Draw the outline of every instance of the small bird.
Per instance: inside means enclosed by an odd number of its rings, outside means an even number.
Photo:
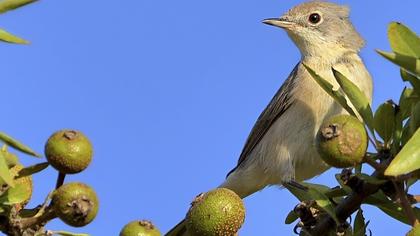
[[[230,171],[226,179],[219,187],[231,189],[242,198],[246,197],[270,185],[278,185],[293,180],[299,181],[309,179],[320,174],[329,168],[321,159],[315,147],[315,136],[322,122],[335,115],[348,113],[326,93],[314,80],[303,65],[309,66],[338,90],[339,86],[333,75],[332,68],[339,71],[359,87],[371,101],[372,94],[372,82],[371,77],[358,53],[364,45],[364,41],[349,20],[349,7],[322,1],[310,1],[298,5],[291,9],[279,18],[265,19],[263,23],[284,29],[299,49],[301,54],[301,59],[267,106],[258,118],[248,137],[241,153],[236,167]],[[185,235],[186,231],[184,222],[181,222],[166,235]]]

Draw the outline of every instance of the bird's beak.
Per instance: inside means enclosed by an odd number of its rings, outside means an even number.
[[[294,23],[284,18],[270,18],[262,21],[265,24],[274,26],[287,29],[294,25]]]

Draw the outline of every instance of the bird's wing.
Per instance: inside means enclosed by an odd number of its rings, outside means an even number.
[[[287,79],[280,88],[272,99],[269,104],[260,115],[257,120],[248,137],[240,156],[236,167],[229,172],[227,176],[237,169],[247,158],[264,136],[273,124],[290,106],[293,102],[293,99],[291,99],[291,92],[294,86],[299,65],[299,62],[290,74]]]

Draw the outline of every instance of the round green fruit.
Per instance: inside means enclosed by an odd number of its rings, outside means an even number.
[[[142,220],[140,221],[133,221],[124,226],[119,235],[122,236],[160,236],[161,234],[159,230],[152,224],[152,222],[146,220]]]
[[[92,160],[93,150],[91,143],[85,135],[78,131],[72,130],[61,130],[51,135],[47,142],[45,146],[45,154],[49,163],[56,169],[60,172],[66,174],[71,174],[78,173],[86,169]]]
[[[331,166],[341,168],[353,167],[363,162],[364,157],[368,146],[368,137],[364,125],[356,117],[348,115],[339,115],[331,118],[322,124],[317,134],[316,143],[318,152],[324,161]]]
[[[53,208],[55,212],[60,219],[67,224],[71,226],[77,227],[81,227],[86,225],[90,223],[96,216],[98,211],[98,199],[93,189],[85,184],[77,182],[74,182],[63,185],[55,191],[52,198],[52,202]]]
[[[200,195],[195,198],[189,211],[186,218],[186,225],[188,232],[191,236],[230,236],[235,235],[242,225],[245,217],[245,210],[242,199],[234,192],[228,189],[223,188],[219,188]]]

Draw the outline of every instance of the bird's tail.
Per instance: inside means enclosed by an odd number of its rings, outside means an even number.
[[[168,232],[164,235],[167,236],[188,236],[187,229],[186,230],[185,220],[183,220],[179,223]]]

